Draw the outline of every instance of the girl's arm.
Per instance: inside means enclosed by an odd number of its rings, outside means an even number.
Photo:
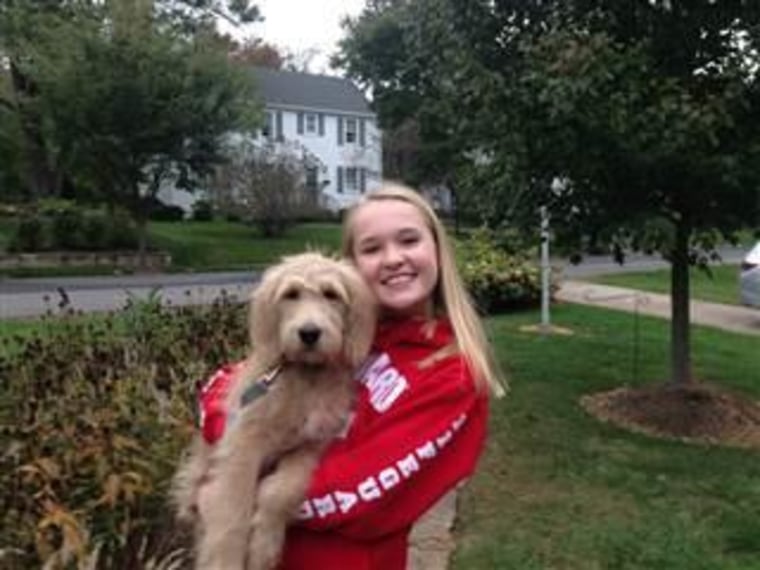
[[[314,475],[307,499],[302,506],[299,524],[313,530],[330,530],[355,539],[371,539],[395,532],[411,525],[446,492],[472,473],[483,447],[487,424],[488,406],[487,398],[476,392],[471,378],[460,358],[455,356],[436,366],[435,373],[412,389],[390,409],[372,420],[371,427],[353,442],[335,444],[328,451]]]
[[[242,366],[243,362],[225,365],[216,371],[207,382],[203,384],[198,393],[199,423],[201,434],[206,443],[213,445],[220,439],[224,432],[227,416],[226,401],[235,376]]]

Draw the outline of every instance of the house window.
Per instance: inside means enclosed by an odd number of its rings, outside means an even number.
[[[359,180],[358,169],[355,167],[348,167],[344,169],[345,183],[345,188],[349,191],[354,191],[358,190],[359,186]]]
[[[317,133],[318,125],[318,119],[316,114],[312,113],[307,113],[305,116],[305,132],[313,134]]]
[[[262,129],[262,136],[266,138],[272,138],[274,130],[274,120],[273,113],[269,112],[265,112],[265,123]]]
[[[318,167],[314,166],[308,166],[306,169],[305,186],[307,193],[316,195],[318,190]]]
[[[358,138],[358,125],[356,119],[346,119],[345,124],[345,143],[356,143]]]

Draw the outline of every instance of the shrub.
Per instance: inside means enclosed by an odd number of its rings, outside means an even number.
[[[98,213],[86,217],[82,230],[84,241],[88,249],[97,251],[107,249],[107,242],[108,230],[110,222],[106,217],[104,213]]]
[[[281,235],[306,212],[312,211],[318,203],[318,195],[306,186],[304,172],[311,168],[319,168],[320,164],[317,158],[296,142],[285,146],[272,144],[258,145],[251,143],[235,148],[225,163],[218,168],[211,180],[210,187],[219,211],[224,215],[231,213],[238,215],[245,221],[255,224],[266,238]]]
[[[51,226],[52,248],[63,250],[80,250],[86,248],[86,242],[84,238],[84,234],[85,218],[81,210],[74,208],[59,211],[53,215],[50,222]]]
[[[299,223],[336,223],[342,221],[341,212],[318,206],[314,206],[305,209],[295,220]]]
[[[192,219],[196,221],[213,221],[213,208],[211,202],[207,200],[198,200],[193,203],[192,210]]]
[[[38,252],[52,249],[73,251],[135,250],[138,244],[138,232],[136,224],[127,211],[119,209],[112,212],[92,211],[71,207],[60,209],[54,214],[46,216],[31,211],[20,219],[9,242],[8,250],[12,252]]]
[[[20,218],[10,241],[8,248],[10,252],[37,252],[43,250],[46,245],[46,229],[42,218],[38,214],[30,213]]]
[[[10,203],[0,203],[0,217],[16,217],[20,215],[23,211],[23,207],[19,205]]]
[[[0,551],[13,555],[13,568],[147,568],[145,560],[165,557],[184,544],[185,535],[171,524],[166,503],[166,490],[178,458],[192,432],[194,381],[205,377],[220,364],[237,358],[246,344],[244,307],[225,296],[209,307],[175,309],[162,304],[156,292],[145,301],[132,299],[123,312],[96,320],[66,314],[58,324],[51,322],[47,332],[15,341],[15,348],[0,359],[0,375],[5,379],[0,388],[0,444],[5,451],[0,458]]]
[[[151,207],[149,219],[157,221],[174,222],[183,220],[185,216],[185,212],[181,207],[174,205],[167,205],[157,201],[156,204]]]
[[[58,198],[43,198],[35,203],[35,207],[39,214],[46,216],[52,216],[66,212],[77,208],[76,204],[73,200]]]
[[[138,232],[136,223],[127,211],[120,209],[116,209],[110,216],[106,240],[107,248],[117,250],[133,250],[137,248],[138,244]]]
[[[465,285],[479,310],[487,315],[535,306],[540,302],[541,291],[540,270],[536,263],[527,254],[507,253],[495,245],[493,235],[485,230],[478,230],[465,240],[458,242],[457,247],[458,262]],[[555,282],[552,286],[552,293],[557,289]]]

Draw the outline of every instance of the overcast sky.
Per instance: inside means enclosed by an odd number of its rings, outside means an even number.
[[[249,26],[247,35],[263,38],[267,42],[283,48],[289,53],[300,54],[313,49],[319,52],[310,62],[309,72],[335,74],[328,69],[329,56],[336,50],[337,42],[342,34],[339,21],[346,15],[356,16],[364,6],[364,0],[256,0],[265,21]]]

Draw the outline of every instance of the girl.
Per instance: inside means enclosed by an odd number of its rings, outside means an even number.
[[[380,303],[381,313],[372,353],[358,375],[361,386],[355,412],[344,438],[337,440],[324,455],[296,521],[289,530],[281,566],[283,570],[402,570],[406,567],[407,541],[412,525],[437,500],[472,473],[483,447],[486,431],[489,391],[498,397],[505,393],[481,324],[458,275],[451,247],[440,219],[418,193],[403,186],[388,184],[366,196],[345,216],[343,254],[353,261]],[[201,393],[202,431],[211,444],[223,433],[225,416],[221,405],[235,367],[221,369]],[[204,493],[201,489],[199,509],[202,518]]]

